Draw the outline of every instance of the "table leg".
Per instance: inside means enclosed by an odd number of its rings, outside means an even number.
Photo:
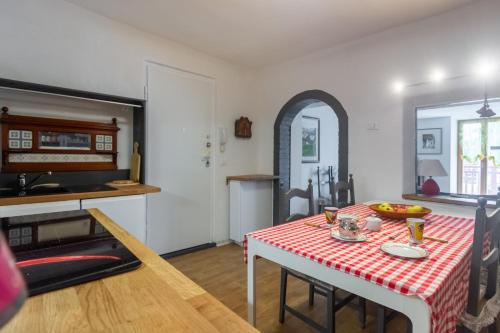
[[[430,315],[428,306],[422,301],[417,302],[419,303],[413,305],[411,312],[406,314],[410,320],[411,324],[412,332],[418,333],[423,332],[431,332],[430,321]]]
[[[248,322],[255,327],[256,325],[256,293],[255,272],[256,256],[251,252],[249,247],[248,251],[247,272],[247,295],[248,317]]]

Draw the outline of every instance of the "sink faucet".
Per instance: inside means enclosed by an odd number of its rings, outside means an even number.
[[[26,179],[26,173],[22,173],[17,176],[19,186],[21,191],[26,191],[26,188],[33,184],[34,183],[43,176],[46,175],[52,175],[52,172],[50,171],[46,171],[48,172],[41,173],[29,182],[27,184]]]

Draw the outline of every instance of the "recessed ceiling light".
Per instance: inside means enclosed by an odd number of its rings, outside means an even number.
[[[498,68],[498,67],[497,63],[496,63],[490,59],[488,59],[484,58],[477,62],[475,69],[475,72],[480,78],[485,79],[489,78]]]
[[[444,80],[446,75],[444,71],[443,70],[439,68],[436,68],[431,72],[430,77],[431,81],[435,83],[439,83],[443,81]]]
[[[404,82],[400,80],[395,80],[392,85],[392,88],[394,92],[399,93],[403,92],[406,86]]]

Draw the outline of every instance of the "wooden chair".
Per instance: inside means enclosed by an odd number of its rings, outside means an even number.
[[[468,301],[466,310],[460,319],[461,327],[461,332],[468,333],[474,332],[477,333],[483,328],[487,327],[489,333],[498,333],[496,320],[500,309],[500,295],[497,290],[498,284],[498,264],[499,258],[498,237],[500,225],[500,197],[498,198],[496,210],[489,216],[486,212],[487,199],[483,198],[478,199],[479,207],[476,212],[474,233],[469,284]],[[486,237],[491,237],[489,253],[483,256],[484,250],[484,242]]]
[[[300,319],[318,331],[331,333],[335,332],[335,313],[353,300],[358,297],[359,314],[358,315],[363,328],[366,326],[366,301],[365,299],[352,294],[337,302],[335,294],[339,289],[333,286],[286,267],[281,267],[280,297],[279,320],[283,324],[285,317],[285,310]],[[309,305],[314,306],[314,297],[316,293],[327,298],[326,317],[326,327],[325,327],[286,304],[287,281],[289,275],[293,276],[305,282],[309,283]],[[308,215],[300,214],[293,214],[284,220],[288,222],[294,221],[303,218],[314,215],[314,204],[312,180],[308,179],[308,188],[305,191],[300,189],[290,189],[284,196],[285,201],[296,197],[308,199]]]
[[[314,215],[314,199],[313,192],[312,179],[309,179],[307,189],[305,190],[294,188],[290,189],[289,191],[284,194],[283,198],[284,202],[290,202],[291,199],[296,198],[302,198],[308,200],[308,215],[300,214],[296,213],[291,215],[285,219],[285,223],[293,221],[310,216]]]
[[[330,189],[332,206],[340,208],[356,204],[355,203],[354,186],[353,175],[349,173],[349,179],[347,182],[343,181],[338,181],[340,182],[335,183],[335,179],[332,177],[330,184]]]

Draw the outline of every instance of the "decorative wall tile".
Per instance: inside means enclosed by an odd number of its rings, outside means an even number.
[[[20,147],[20,140],[9,140],[9,148],[15,149],[19,149]]]
[[[105,146],[105,150],[107,151],[111,151],[113,148],[112,144],[106,143]]]
[[[32,140],[32,131],[24,131],[23,129],[22,134],[22,139],[25,140]]]
[[[105,138],[105,142],[108,143],[112,143],[113,141],[113,137],[111,136],[106,135]]]
[[[32,141],[23,140],[22,143],[22,148],[25,149],[31,149],[32,147]]]
[[[12,139],[19,139],[20,137],[20,131],[18,130],[9,130],[9,138]]]
[[[109,154],[47,154],[35,153],[31,154],[27,153],[11,153],[8,158],[9,163],[85,163],[94,162],[113,163],[113,155]]]
[[[96,145],[96,150],[100,150],[100,151],[104,150],[104,143],[97,142]]]
[[[104,142],[104,135],[96,135],[96,142]]]

